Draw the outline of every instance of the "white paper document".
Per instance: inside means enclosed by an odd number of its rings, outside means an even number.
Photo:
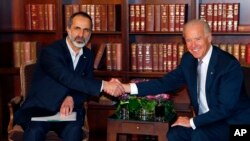
[[[57,114],[51,116],[37,117],[33,117],[32,116],[31,121],[43,121],[54,122],[69,121],[76,121],[76,112],[72,112],[70,115],[66,116],[61,116],[59,111]]]

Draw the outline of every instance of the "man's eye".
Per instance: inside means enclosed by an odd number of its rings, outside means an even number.
[[[91,29],[86,28],[82,30],[85,32],[89,32],[90,34],[91,30]]]

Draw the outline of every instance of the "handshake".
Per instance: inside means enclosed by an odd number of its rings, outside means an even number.
[[[118,79],[113,78],[109,81],[103,81],[103,91],[112,96],[117,97],[118,97],[126,93],[130,93],[131,89],[130,91],[130,84],[125,84],[121,83]]]

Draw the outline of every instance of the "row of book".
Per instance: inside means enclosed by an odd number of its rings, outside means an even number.
[[[118,71],[122,70],[122,44],[120,43],[104,43],[102,44],[101,44],[96,54],[94,62],[94,69],[102,69],[106,67],[107,70],[113,70]]]
[[[25,29],[28,30],[54,30],[56,29],[55,25],[56,21],[55,22],[56,17],[55,4],[26,4],[24,10],[25,8]]]
[[[27,63],[31,61],[35,61],[37,57],[37,53],[38,51],[37,46],[38,48],[38,43],[34,41],[17,41],[13,42],[13,61],[14,67],[19,67],[23,64]]]
[[[219,43],[221,44],[216,44],[218,47],[225,51],[226,51],[231,54],[234,55],[235,58],[242,64],[250,64],[250,43],[246,44],[242,44],[236,43],[232,44],[230,43]]]
[[[163,72],[168,72],[176,68],[185,50],[184,45],[185,44],[179,43],[132,43],[131,46],[131,71],[155,71],[160,72],[165,71]]]
[[[132,43],[131,46],[131,71],[145,71],[168,72],[176,68],[178,64],[179,64],[183,54],[185,53],[186,49],[185,45],[181,43]],[[226,51],[231,54],[237,59],[238,59],[241,64],[250,64],[250,43],[246,44],[242,44],[236,43],[232,44],[228,43],[219,43],[221,44],[216,44],[218,47],[225,51]]]
[[[143,4],[130,4],[129,7],[130,31],[133,32],[179,32],[183,30],[183,26],[186,21],[187,17],[187,5],[185,4],[163,4],[159,5]]]
[[[82,5],[76,4],[70,4],[68,5],[64,5],[65,21],[65,26],[66,26],[69,19],[72,14],[80,11],[88,13],[91,16],[93,25],[93,31],[119,31],[120,29],[120,24],[118,18],[120,18],[121,14],[121,9],[120,5],[110,4],[94,4],[96,5],[90,4],[80,4]]]
[[[213,32],[237,32],[238,30],[239,22],[239,18],[240,4],[238,3],[203,3],[201,4],[200,5],[200,10],[199,15],[201,20],[207,21]]]

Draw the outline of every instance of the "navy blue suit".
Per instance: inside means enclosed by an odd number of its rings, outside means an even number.
[[[228,125],[233,124],[250,124],[250,100],[244,90],[243,73],[240,65],[238,61],[231,55],[225,52],[214,46],[213,49],[207,72],[206,83],[206,97],[209,110],[207,113],[200,115],[196,116],[193,120],[196,127],[195,131],[199,132],[199,129],[209,130],[210,128],[216,132],[218,132],[219,136],[223,139],[218,138],[215,136],[207,140],[217,139],[221,141],[224,140],[228,140]],[[156,94],[159,93],[173,91],[179,88],[184,85],[186,85],[188,90],[192,105],[194,109],[196,114],[198,113],[197,90],[197,69],[198,61],[188,52],[183,55],[180,65],[174,70],[163,77],[159,79],[141,83],[137,84],[139,95],[142,96],[152,93]],[[190,135],[184,133],[183,137],[184,136],[189,136],[193,138],[193,141],[195,140],[194,134],[188,134]],[[221,129],[221,131],[216,131],[215,129],[217,125],[217,129]],[[177,134],[182,134],[179,130]],[[207,131],[208,136],[209,138],[209,131]],[[197,138],[197,141],[202,139]],[[206,140],[206,137],[201,140]],[[213,132],[211,135],[213,136]],[[188,141],[190,138],[188,137]],[[189,129],[192,132],[193,131]]]
[[[56,113],[60,111],[60,107],[62,103],[66,96],[72,96],[74,101],[74,111],[77,111],[78,119],[78,123],[83,123],[84,113],[83,107],[83,103],[90,95],[94,96],[98,96],[100,92],[102,83],[100,80],[93,79],[93,55],[90,49],[84,47],[82,56],[80,57],[77,65],[75,70],[74,70],[71,56],[66,43],[66,39],[62,39],[52,44],[45,48],[41,51],[37,62],[35,71],[33,77],[32,85],[29,90],[28,95],[25,101],[22,105],[20,109],[15,114],[15,122],[22,125],[25,129],[29,127],[30,121],[31,116],[42,116],[51,115]]]

